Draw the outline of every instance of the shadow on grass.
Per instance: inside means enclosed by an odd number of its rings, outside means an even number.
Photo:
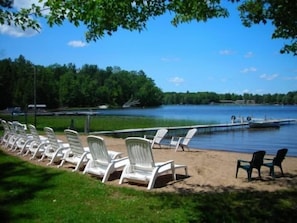
[[[74,215],[76,222],[84,222],[89,215],[89,222],[98,222],[98,218],[105,222],[188,222],[192,223],[201,222],[296,222],[297,216],[297,203],[296,176],[291,175],[287,175],[283,178],[278,178],[277,181],[282,180],[290,182],[291,188],[287,190],[283,190],[274,192],[258,191],[250,189],[238,189],[231,187],[212,187],[208,185],[203,186],[211,192],[204,192],[196,193],[190,189],[176,189],[174,193],[150,191],[152,192],[139,191],[129,188],[115,187],[105,185],[101,187],[93,186],[101,184],[95,179],[97,183],[92,186],[87,182],[78,181],[80,188],[74,187],[76,196],[67,203],[67,206],[61,206],[53,205],[54,210],[52,210],[54,214],[60,213],[59,222],[69,222],[66,217],[70,218],[74,213],[74,208],[79,206],[79,214]],[[40,191],[51,190],[61,184],[54,184],[55,178],[66,172],[54,169],[54,171],[50,168],[37,167],[29,163],[4,154],[0,150],[0,208],[1,222],[22,222],[25,218],[29,223],[28,219],[36,222],[45,221],[49,222],[53,219],[44,219],[32,211],[20,210],[23,206],[22,204],[29,202],[40,195]],[[172,175],[168,174],[160,177],[156,183],[156,187],[162,187],[172,180]],[[69,207],[69,210],[61,215],[61,209]],[[71,191],[71,185],[66,181],[66,188]],[[117,179],[120,173],[115,173],[114,177]],[[192,187],[201,187],[201,185],[190,185]],[[182,175],[177,177],[182,180]],[[267,179],[267,183],[273,181]],[[71,172],[71,177],[75,174]],[[88,202],[92,205],[87,206]],[[101,210],[102,214],[98,217]],[[87,193],[88,196],[82,196]],[[170,186],[174,187],[174,183]]]
[[[4,153],[0,150],[0,156],[5,156],[5,159],[1,159],[0,168],[0,210],[1,222],[9,222],[18,221],[21,219],[30,219],[31,217],[29,213],[26,213],[26,210],[19,211],[19,214],[12,212],[12,208],[24,203],[34,198],[37,193],[43,190],[51,189],[54,186],[50,184],[52,178],[60,174],[51,172],[44,168],[36,168],[27,162],[18,160],[9,156],[3,155]]]
[[[184,211],[188,211],[188,218],[187,222],[296,222],[297,214],[297,203],[296,199],[297,195],[297,190],[291,191],[265,192],[246,190],[234,190],[231,192],[233,188],[228,188],[223,192],[204,192],[192,194],[191,193],[183,194],[183,196],[171,195],[169,198],[168,194],[164,193],[163,196],[164,205],[171,205],[172,209],[184,206]]]

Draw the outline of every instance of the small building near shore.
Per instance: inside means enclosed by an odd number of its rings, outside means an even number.
[[[47,108],[46,104],[36,104],[36,111],[39,112],[45,112],[46,106]],[[34,111],[35,105],[33,104],[29,104],[28,107],[28,112],[30,112]]]

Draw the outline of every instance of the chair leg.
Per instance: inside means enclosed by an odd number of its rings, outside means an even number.
[[[251,181],[252,169],[251,170],[247,170],[248,180],[249,181]]]
[[[153,175],[148,184],[147,189],[150,190],[153,188],[157,177],[157,174],[155,173],[153,173]]]
[[[279,166],[279,167],[281,171],[282,176],[284,176],[283,169],[282,170],[282,165]]]
[[[44,153],[41,158],[38,160],[40,162],[44,160],[42,159],[44,159],[46,155]]]
[[[78,171],[81,167],[84,161],[84,155],[77,164],[75,168],[75,169],[72,170],[72,172]]]
[[[178,151],[179,145],[178,141],[175,148],[175,152]]]
[[[270,177],[271,175],[274,179],[275,177],[274,166],[273,164],[270,168]]]
[[[110,176],[114,169],[113,168],[113,164],[109,164],[108,169],[107,167],[106,172],[104,176],[103,175],[102,183],[103,183],[107,182]]]
[[[260,179],[262,179],[261,174],[260,167],[258,170],[258,175]]]
[[[238,175],[239,165],[240,167],[240,162],[238,160],[237,162],[236,175],[236,179]]]
[[[182,149],[183,152],[184,150],[184,146],[182,145],[180,145]]]
[[[65,159],[62,159],[61,163],[57,166],[59,168],[63,166],[65,162]],[[54,157],[51,162],[48,164],[52,164],[54,159]]]

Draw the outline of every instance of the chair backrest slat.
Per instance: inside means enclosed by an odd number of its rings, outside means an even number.
[[[30,132],[32,136],[34,141],[39,144],[41,143],[41,141],[38,133],[34,125],[30,124],[28,126]]]
[[[5,120],[1,120],[2,125],[4,129],[5,134],[9,134],[10,132],[10,130],[8,124]]]
[[[253,155],[252,159],[250,164],[252,168],[260,168],[263,164],[264,157],[266,153],[265,151],[256,151],[258,152],[254,152]]]
[[[73,130],[68,129],[64,130],[65,133],[72,152],[73,153],[76,155],[81,155],[85,152],[83,148],[83,146],[79,137],[78,132],[77,132]]]
[[[278,165],[277,166],[281,165],[282,161],[284,160],[286,155],[288,151],[288,149],[286,148],[282,148],[284,149],[279,149],[277,152],[276,156],[273,161],[274,165]]]
[[[153,141],[155,142],[153,143],[157,143],[159,144],[166,134],[167,134],[168,130],[164,128],[160,129],[156,132],[156,136],[155,134]]]
[[[93,136],[91,135],[87,137],[87,140],[89,147],[90,152],[93,159],[100,162],[101,163],[106,163],[106,164],[111,162],[111,158],[108,153],[108,152],[104,139],[98,136]]]
[[[130,164],[135,170],[137,169],[141,170],[141,169],[145,170],[149,169],[153,169],[155,166],[151,145],[150,141],[146,139],[137,137],[129,137],[125,140],[128,153]]]
[[[60,146],[60,143],[59,145],[58,140],[55,133],[53,129],[49,127],[44,127],[44,130],[45,132],[51,147],[53,150],[57,150]]]
[[[197,129],[195,128],[191,129],[187,132],[187,133],[183,141],[184,146],[185,145],[188,145],[190,141],[196,133],[197,131]]]

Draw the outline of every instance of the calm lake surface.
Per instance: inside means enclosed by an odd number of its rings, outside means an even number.
[[[238,120],[241,117],[245,119],[248,117],[274,119],[297,119],[297,106],[285,106],[277,105],[273,106],[251,105],[172,105],[168,106],[162,106],[157,108],[143,109],[132,109],[100,110],[100,114],[111,115],[141,116],[185,120],[193,120],[199,123],[203,122],[208,123],[218,123],[222,124],[231,122],[231,116],[236,116]],[[260,149],[266,150],[267,154],[275,154],[277,150],[284,147],[289,149],[288,156],[297,156],[297,124],[291,124],[287,125],[283,125],[279,128],[259,129],[253,129],[245,128],[229,131],[209,133],[210,134],[196,134],[190,144],[190,148],[200,148],[251,153]],[[164,143],[168,143],[165,139]]]

